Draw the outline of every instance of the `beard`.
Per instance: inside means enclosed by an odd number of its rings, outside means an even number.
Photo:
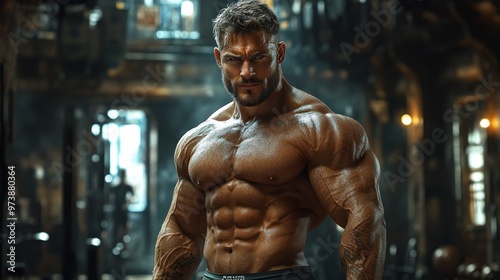
[[[280,81],[280,73],[278,67],[267,81],[267,83],[264,88],[259,95],[252,98],[243,99],[240,94],[239,95],[235,86],[231,82],[222,72],[222,78],[224,85],[226,89],[233,97],[235,101],[239,104],[243,106],[250,107],[255,106],[261,103],[267,99],[274,91],[277,87]],[[242,78],[244,83],[252,83],[265,84],[261,81],[253,78],[247,79]],[[250,89],[248,91],[249,95],[251,95]]]

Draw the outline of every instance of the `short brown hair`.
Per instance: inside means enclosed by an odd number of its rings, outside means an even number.
[[[228,34],[241,34],[257,32],[265,32],[272,36],[277,36],[279,32],[279,22],[276,15],[274,13],[267,5],[256,0],[246,0],[230,4],[225,8],[222,9],[213,21],[213,35],[218,47],[222,49],[225,45],[225,39]]]

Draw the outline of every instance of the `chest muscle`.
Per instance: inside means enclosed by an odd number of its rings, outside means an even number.
[[[292,145],[292,134],[278,134],[262,128],[245,130],[240,127],[231,127],[208,134],[198,143],[192,155],[189,165],[189,172],[194,184],[206,188],[223,184],[233,179],[243,180],[251,183],[264,184],[284,184],[297,177],[305,167],[305,162],[300,151]]]

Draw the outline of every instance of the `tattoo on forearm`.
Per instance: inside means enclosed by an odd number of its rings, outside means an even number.
[[[363,258],[368,258],[368,249],[364,243],[363,244],[363,239],[359,231],[355,229],[353,233],[354,235],[356,247],[359,251]]]
[[[197,264],[197,258],[195,254],[190,254],[186,256],[184,256],[179,258],[169,266],[168,266],[162,274],[161,278],[165,280],[177,279],[181,279],[185,276],[184,274],[187,267]]]
[[[351,276],[356,276],[360,274],[364,269],[363,264],[363,260],[369,257],[368,253],[369,249],[363,241],[362,234],[357,230],[353,231],[354,240],[354,244],[346,245],[342,247],[343,254],[342,263],[345,268],[348,268]]]
[[[362,258],[356,248],[353,248],[348,246],[344,246],[343,250],[343,257],[341,261],[345,269],[349,269],[352,274],[353,271],[355,275],[356,274],[361,270],[361,266],[359,262]]]

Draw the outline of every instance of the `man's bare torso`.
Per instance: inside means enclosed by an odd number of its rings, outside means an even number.
[[[207,215],[207,228],[204,249],[204,256],[207,261],[208,270],[217,273],[245,273],[271,270],[303,265],[307,265],[303,252],[308,232],[318,224],[327,216],[311,187],[307,173],[308,129],[308,114],[319,114],[310,110],[318,106],[326,111],[322,104],[311,98],[312,103],[295,107],[292,102],[285,103],[290,109],[275,110],[275,114],[243,124],[240,119],[232,117],[233,110],[230,105],[210,119],[193,130],[190,138],[193,143],[189,159],[188,170],[190,179],[194,185],[205,193],[205,204]]]

